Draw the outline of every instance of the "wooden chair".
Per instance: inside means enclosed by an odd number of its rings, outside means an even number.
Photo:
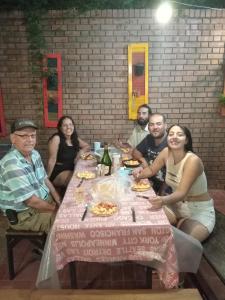
[[[16,230],[10,228],[6,230],[6,235],[5,233],[6,239],[6,243],[7,251],[8,261],[9,279],[11,280],[15,277],[14,262],[13,249],[20,241],[25,239],[28,240],[37,247],[43,249],[46,239],[46,233],[44,232],[23,231]]]

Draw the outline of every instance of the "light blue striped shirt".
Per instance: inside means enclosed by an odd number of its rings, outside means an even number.
[[[28,209],[24,201],[28,199],[34,195],[42,199],[46,199],[49,194],[49,190],[45,183],[45,180],[47,176],[39,153],[35,150],[32,151],[31,156],[32,163],[28,162],[20,152],[16,149],[13,146],[9,151],[0,161],[0,208],[4,211],[7,209],[13,209],[17,211],[22,211]]]

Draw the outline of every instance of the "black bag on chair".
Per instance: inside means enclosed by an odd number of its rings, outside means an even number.
[[[5,212],[8,219],[11,225],[16,225],[18,223],[17,212],[14,210],[10,209],[6,209],[6,210]]]

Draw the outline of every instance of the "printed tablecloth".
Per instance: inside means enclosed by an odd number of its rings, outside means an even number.
[[[147,199],[136,197],[137,194],[153,197],[155,195],[152,189],[141,193],[137,193],[131,190],[129,186],[123,195],[118,195],[119,209],[115,214],[107,217],[100,217],[92,214],[89,208],[85,218],[82,222],[81,218],[84,212],[86,202],[91,203],[90,191],[92,187],[100,178],[93,180],[86,180],[81,184],[82,188],[85,192],[85,197],[84,201],[77,201],[76,196],[76,192],[77,186],[80,181],[75,175],[78,170],[94,170],[93,162],[79,161],[72,179],[67,189],[65,196],[57,214],[52,231],[52,242],[56,265],[57,270],[61,269],[68,263],[72,261],[105,262],[130,261],[138,261],[156,267],[160,277],[166,288],[172,288],[178,285],[178,278],[177,261],[172,228],[163,210],[151,211],[151,205]],[[133,222],[131,207],[135,210],[136,222]]]

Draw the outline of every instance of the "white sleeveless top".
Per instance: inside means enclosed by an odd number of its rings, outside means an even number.
[[[165,180],[166,182],[172,189],[174,191],[176,190],[180,182],[183,175],[183,171],[184,165],[188,157],[189,157],[194,154],[192,152],[188,152],[185,156],[179,163],[175,165],[172,155],[170,153],[166,164],[166,176]],[[187,197],[190,196],[195,196],[203,194],[207,192],[208,190],[207,185],[207,181],[206,176],[204,170],[201,175],[196,179],[189,191]]]

